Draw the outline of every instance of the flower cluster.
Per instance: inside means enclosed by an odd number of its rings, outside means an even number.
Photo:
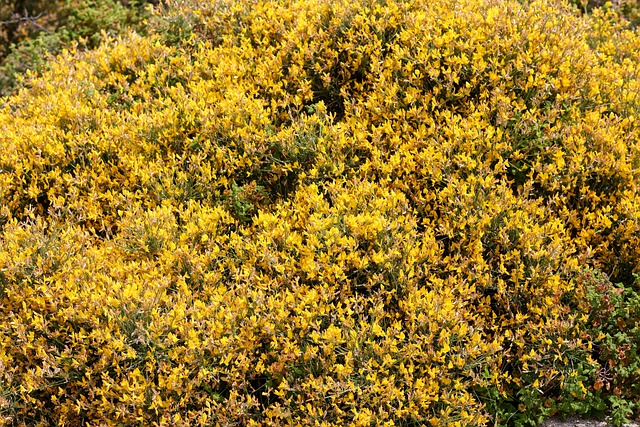
[[[620,422],[638,407],[640,298],[634,277],[640,257],[640,126],[640,37],[610,10],[582,16],[567,4],[553,1],[459,0],[336,0],[177,0],[160,9],[149,37],[134,34],[87,52],[65,51],[23,90],[0,103],[0,421],[14,425],[451,426],[534,424],[554,413],[613,411]]]

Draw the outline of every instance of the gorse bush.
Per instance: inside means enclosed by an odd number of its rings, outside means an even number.
[[[412,426],[535,425],[553,414],[610,415],[617,424],[638,414],[640,394],[638,267],[639,256],[640,37],[614,11],[599,9],[584,17],[568,3],[487,0],[433,1],[171,1],[158,9],[147,37],[133,33],[89,51],[65,51],[19,93],[0,101],[0,414],[9,425],[225,425]]]

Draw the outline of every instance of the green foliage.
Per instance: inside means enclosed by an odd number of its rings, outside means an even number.
[[[36,74],[46,68],[48,60],[66,48],[73,46],[82,49],[90,49],[97,46],[108,37],[115,37],[131,30],[142,33],[146,32],[148,14],[147,5],[156,1],[150,0],[59,0],[55,2],[34,1],[16,1],[0,9],[0,20],[6,23],[0,27],[6,29],[0,36],[8,48],[0,51],[0,96],[8,95],[19,87],[28,69]]]
[[[637,276],[634,285],[613,285],[604,273],[596,273],[586,276],[586,285],[588,305],[585,307],[589,314],[586,331],[594,343],[594,351],[599,363],[590,387],[593,393],[602,393],[609,402],[612,409],[612,417],[619,425],[640,406],[640,297]]]
[[[26,77],[28,72],[37,72],[45,68],[50,56],[60,51],[65,42],[62,39],[62,35],[58,33],[42,32],[36,37],[27,39],[14,46],[0,64],[0,96],[7,95],[17,88]]]

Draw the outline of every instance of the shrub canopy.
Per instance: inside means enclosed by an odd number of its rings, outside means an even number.
[[[16,95],[0,100],[0,417],[17,425],[352,425],[534,425],[552,414],[611,412],[618,423],[640,403],[638,263],[639,255],[640,36],[612,13],[598,9],[583,17],[564,2],[487,0],[429,1],[188,0],[162,7],[149,37],[132,33],[87,52],[66,51]]]

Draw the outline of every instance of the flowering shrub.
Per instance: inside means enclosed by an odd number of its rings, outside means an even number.
[[[552,414],[610,414],[618,425],[638,412],[638,282],[640,199],[638,195],[640,84],[640,37],[610,10],[582,16],[566,3],[487,0],[433,1],[177,0],[162,7],[149,37],[132,34],[89,52],[66,51],[23,91],[0,101],[0,414],[8,425],[205,425],[432,426],[535,425]]]

